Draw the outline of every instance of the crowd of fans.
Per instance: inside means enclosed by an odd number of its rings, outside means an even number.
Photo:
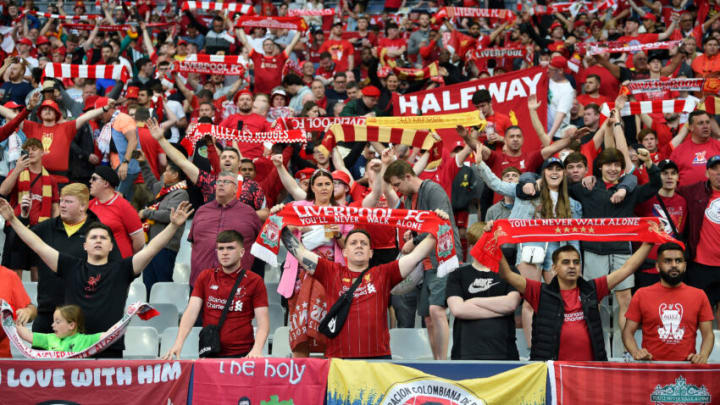
[[[263,279],[265,264],[249,252],[266,219],[284,204],[402,208],[436,211],[451,222],[461,267],[446,277],[438,277],[433,236],[388,227],[335,225],[286,228],[281,238],[288,251],[282,271],[299,271],[293,290],[284,302],[294,357],[320,353],[335,357],[389,358],[388,306],[396,327],[414,327],[416,311],[421,316],[435,359],[446,359],[452,326],[452,359],[518,359],[515,329],[522,326],[533,359],[606,360],[602,329],[620,328],[627,351],[636,359],[708,361],[713,340],[711,307],[720,307],[720,125],[711,111],[661,111],[623,114],[627,102],[680,99],[696,103],[713,94],[712,80],[720,76],[720,0],[625,0],[579,3],[576,8],[521,2],[502,18],[458,17],[441,12],[446,5],[503,10],[508,2],[467,0],[458,5],[429,0],[406,8],[406,1],[386,0],[383,12],[367,13],[368,2],[342,0],[330,9],[321,1],[258,1],[246,12],[279,20],[296,10],[329,11],[304,16],[308,30],[237,28],[240,12],[181,8],[182,2],[101,2],[101,8],[77,0],[70,9],[61,0],[41,11],[29,0],[21,4],[0,0],[3,41],[0,52],[1,177],[0,212],[6,221],[0,295],[14,307],[19,325],[31,321],[36,338],[23,331],[24,340],[47,343],[41,334],[69,335],[66,303],[81,307],[85,332],[99,335],[121,317],[130,282],[141,274],[148,294],[155,282],[171,281],[187,215],[195,209],[188,239],[192,244],[189,304],[182,317],[176,343],[166,357],[180,354],[192,326],[224,323],[221,356],[260,356],[269,332],[268,299]],[[200,123],[255,133],[272,131],[278,119],[292,117],[391,116],[400,95],[533,67],[545,67],[550,81],[547,100],[531,95],[527,104],[535,134],[524,131],[511,118],[495,110],[488,90],[476,90],[471,101],[488,125],[457,129],[458,139],[440,151],[371,142],[340,143],[328,153],[319,146],[327,134],[313,131],[305,144],[239,142],[205,136],[192,143],[189,136]],[[667,233],[686,244],[654,246],[618,242],[574,241],[504,246],[500,273],[490,272],[467,253],[494,220],[509,218],[621,218],[658,216]],[[320,321],[339,296],[352,285],[359,272],[362,278],[340,336],[329,338],[318,331]],[[203,55],[237,55],[242,75],[181,73],[175,64]],[[47,76],[45,67],[51,63],[123,66],[129,78]],[[636,93],[626,87],[640,79],[703,78],[702,90],[675,89]],[[38,283],[38,301],[30,303],[18,276],[27,270]],[[669,44],[611,53],[588,52],[593,42],[616,47],[661,43]],[[480,57],[481,49],[519,48],[523,57]],[[389,291],[420,266],[420,283],[393,295]],[[124,343],[121,339],[100,356],[121,358]],[[417,71],[437,65],[437,75],[409,76],[403,68]],[[538,136],[542,149],[523,147],[526,139]],[[227,316],[221,316],[229,294],[236,291]],[[1,340],[0,355],[9,356],[8,339]],[[635,344],[634,333],[642,327],[643,345]],[[609,313],[614,323],[602,325],[601,313]],[[696,333],[703,337],[696,351]]]

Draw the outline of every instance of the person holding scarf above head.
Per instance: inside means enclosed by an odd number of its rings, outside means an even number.
[[[145,233],[146,240],[150,240],[158,234],[169,224],[171,211],[184,201],[189,201],[185,175],[177,165],[169,162],[162,175],[162,182],[157,179],[151,169],[143,153],[140,153],[137,159],[140,164],[145,185],[155,197],[145,208],[140,211],[140,216],[143,221],[143,229]],[[143,274],[143,279],[149,297],[152,286],[155,282],[166,282],[171,281],[176,258],[184,228],[178,228],[172,239],[148,265]]]
[[[310,316],[316,309],[325,314],[327,307],[325,291],[322,285],[308,273],[300,269],[298,261],[295,257],[288,255],[284,265],[284,274],[298,274],[291,297],[288,300],[288,314],[290,333],[290,345],[293,352],[293,357],[308,357],[311,352],[325,352],[326,337],[318,332],[319,319],[314,319]],[[318,225],[303,227],[291,227],[294,237],[301,238],[305,246],[314,253],[332,262],[344,265],[345,261],[342,252],[344,245],[342,238],[352,229],[352,225]],[[290,204],[300,206],[333,206],[338,205],[334,198],[334,187],[332,173],[318,168],[310,178],[310,184],[306,193],[301,193],[299,186],[288,189],[289,193],[297,199]],[[283,172],[284,168],[277,160],[273,159],[279,172]]]

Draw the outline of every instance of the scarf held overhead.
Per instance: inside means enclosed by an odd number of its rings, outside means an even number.
[[[222,11],[226,10],[232,12],[238,12],[244,15],[250,15],[254,14],[254,7],[250,4],[245,4],[226,2],[227,3],[204,1],[183,1],[181,8],[182,11],[199,9],[206,10]]]
[[[283,209],[268,218],[251,249],[253,255],[274,266],[278,265],[277,256],[279,249],[282,229],[287,225],[300,226],[342,224],[363,225],[386,225],[390,227],[430,234],[434,235],[437,241],[436,254],[439,263],[438,274],[443,276],[458,267],[459,263],[456,254],[452,227],[449,220],[442,219],[432,211],[334,206],[308,206],[286,205]],[[288,285],[280,284],[277,292],[291,294],[296,274],[290,274],[286,278],[283,274],[283,280],[289,280]]]
[[[301,31],[306,31],[308,28],[307,24],[304,18],[300,17],[281,17],[259,16],[248,16],[246,15],[239,18],[237,22],[237,26],[243,28],[257,28],[280,29],[285,29]]]
[[[243,76],[245,72],[245,68],[237,55],[191,55],[182,61],[176,61],[172,70],[182,73],[217,74],[220,75]]]
[[[627,87],[632,94],[647,93],[662,91],[700,91],[704,89],[705,79],[701,78],[662,78],[660,79],[651,79],[632,81],[627,84]]]
[[[269,132],[259,132],[253,133],[249,131],[242,131],[217,125],[207,124],[197,124],[195,127],[188,130],[189,135],[187,137],[190,142],[194,144],[208,134],[217,140],[237,141],[240,143],[262,143],[266,142],[277,143],[305,143],[307,140],[307,135],[305,131],[301,129],[285,130],[280,130]]]
[[[516,19],[516,15],[510,9],[489,9],[465,7],[442,7],[434,16],[435,21],[445,18],[465,17],[478,18],[492,18],[511,21]]]
[[[532,219],[514,220],[510,219],[496,220],[490,232],[485,232],[477,242],[470,252],[471,256],[493,271],[497,273],[502,255],[500,246],[507,243],[568,241],[573,240],[596,241],[633,241],[658,243],[673,242],[683,245],[663,231],[663,226],[658,218],[653,217],[633,218],[593,218],[571,219]]]
[[[13,319],[13,310],[5,300],[0,300],[0,314],[3,330],[10,341],[26,358],[41,359],[59,359],[86,358],[101,352],[112,344],[125,334],[128,325],[133,316],[136,315],[142,319],[147,320],[160,314],[159,312],[147,303],[138,302],[127,307],[123,317],[116,323],[103,335],[99,341],[81,352],[69,352],[38,350],[29,347],[22,343]]]
[[[621,110],[621,116],[628,116],[640,114],[665,113],[689,113],[693,111],[697,105],[696,101],[690,99],[682,100],[668,99],[670,100],[659,100],[626,102]],[[607,117],[610,115],[610,111],[614,108],[614,102],[609,103],[604,103],[601,107],[601,114]]]
[[[80,78],[103,79],[109,79],[118,80],[126,83],[130,77],[127,67],[120,65],[84,65],[53,63],[47,63],[44,70],[43,75],[45,77],[65,79],[66,78]]]
[[[328,156],[338,142],[378,142],[385,143],[400,144],[417,147],[423,150],[429,150],[435,142],[434,138],[428,130],[422,130],[388,127],[358,125],[334,124],[328,130],[322,142],[318,147],[323,154]]]

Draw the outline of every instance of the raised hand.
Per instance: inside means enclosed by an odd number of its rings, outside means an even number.
[[[159,141],[164,138],[164,134],[157,121],[155,118],[151,118],[146,121],[146,126],[154,139]]]
[[[176,209],[171,209],[171,215],[170,217],[171,223],[179,227],[183,225],[189,217],[194,211],[191,204],[187,201],[183,201],[178,205]]]
[[[278,212],[284,208],[285,204],[277,204],[271,208],[270,213],[273,214]]]
[[[14,211],[12,207],[7,201],[7,200],[0,198],[0,214],[3,218],[7,222],[11,221],[14,217]]]
[[[395,159],[394,151],[390,148],[389,147],[384,149],[381,155],[381,161],[384,166],[389,166]]]
[[[536,94],[530,94],[528,98],[528,108],[531,110],[537,110],[541,105],[541,101],[538,100]]]
[[[275,154],[270,157],[270,158],[275,167],[278,168],[284,165],[283,158],[284,157],[280,154]]]

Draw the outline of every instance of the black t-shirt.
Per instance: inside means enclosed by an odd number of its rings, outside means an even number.
[[[501,317],[472,320],[455,318],[453,329],[453,344],[451,354],[451,359],[456,360],[518,360],[519,357],[515,340],[515,332],[514,313]],[[501,279],[498,273],[479,271],[468,264],[460,267],[448,276],[446,291],[446,297],[458,296],[465,300],[473,298],[503,296],[514,290],[508,283]]]
[[[85,333],[92,334],[106,331],[123,317],[130,284],[135,277],[132,264],[132,257],[112,262],[99,266],[89,264],[86,260],[59,253],[57,274],[63,279],[65,287],[65,298],[66,304],[72,304],[80,306],[83,311],[85,319]],[[124,350],[124,338],[120,340],[106,350],[110,351]]]

